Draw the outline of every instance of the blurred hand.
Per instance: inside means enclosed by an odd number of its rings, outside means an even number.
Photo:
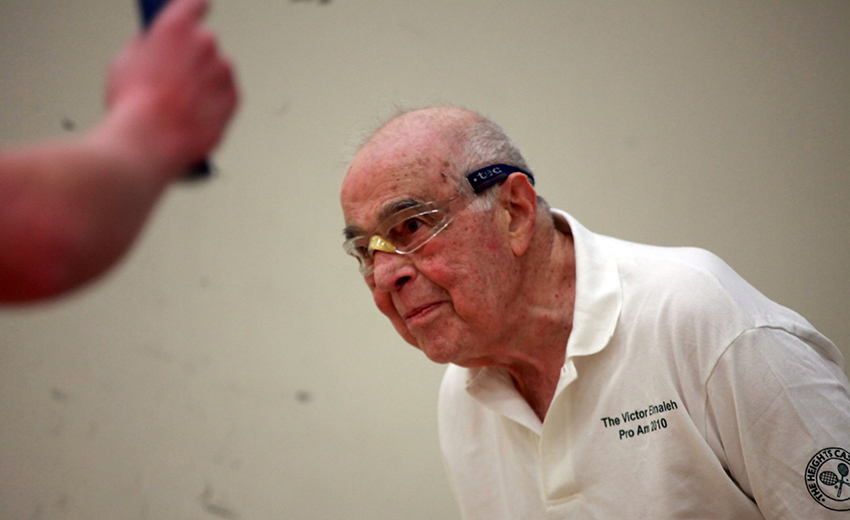
[[[236,108],[238,96],[231,64],[219,54],[214,36],[200,25],[207,8],[206,0],[174,0],[165,7],[148,31],[131,41],[113,62],[107,78],[106,98],[109,109],[102,121],[90,132],[76,140],[36,144],[0,154],[0,302],[35,301],[63,294],[101,275],[119,260],[134,242],[154,206],[170,182],[208,155],[219,143]]]
[[[107,78],[106,95],[112,138],[124,139],[119,145],[145,148],[137,151],[139,158],[159,166],[159,171],[171,177],[179,176],[191,165],[201,161],[218,145],[239,101],[232,65],[218,51],[215,36],[200,24],[208,8],[207,0],[173,0],[162,10],[148,30],[130,42],[112,64]]]

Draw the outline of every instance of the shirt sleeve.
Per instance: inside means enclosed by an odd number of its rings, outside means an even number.
[[[715,445],[731,477],[756,503],[766,519],[825,519],[850,518],[850,478],[847,474],[850,467],[850,388],[841,360],[831,359],[826,350],[784,330],[771,328],[756,328],[743,333],[723,352],[706,383],[706,423],[709,427],[709,442]]]

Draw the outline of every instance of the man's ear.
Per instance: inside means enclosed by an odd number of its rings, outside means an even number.
[[[537,212],[537,194],[526,175],[517,172],[510,175],[503,184],[499,196],[499,204],[505,210],[504,214],[507,220],[506,228],[511,249],[515,255],[520,256],[525,253],[534,235]]]

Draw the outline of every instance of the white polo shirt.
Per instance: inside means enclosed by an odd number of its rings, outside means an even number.
[[[439,433],[447,472],[464,518],[486,520],[552,519],[681,519],[850,518],[850,426],[850,389],[839,350],[799,315],[765,298],[714,255],[698,249],[644,246],[593,234],[564,212],[552,211],[561,226],[567,221],[575,241],[577,280],[574,322],[558,387],[546,417],[542,423],[518,393],[506,372],[493,368],[467,369],[450,365],[444,377],[439,398]]]

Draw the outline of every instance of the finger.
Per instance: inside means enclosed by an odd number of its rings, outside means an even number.
[[[207,0],[174,0],[169,2],[154,22],[154,27],[151,29],[155,31],[157,26],[166,27],[170,26],[177,27],[196,24],[202,20],[206,13],[209,7]]]
[[[211,31],[200,28],[196,34],[196,41],[198,56],[202,63],[216,59],[219,54],[217,38],[215,34]]]

